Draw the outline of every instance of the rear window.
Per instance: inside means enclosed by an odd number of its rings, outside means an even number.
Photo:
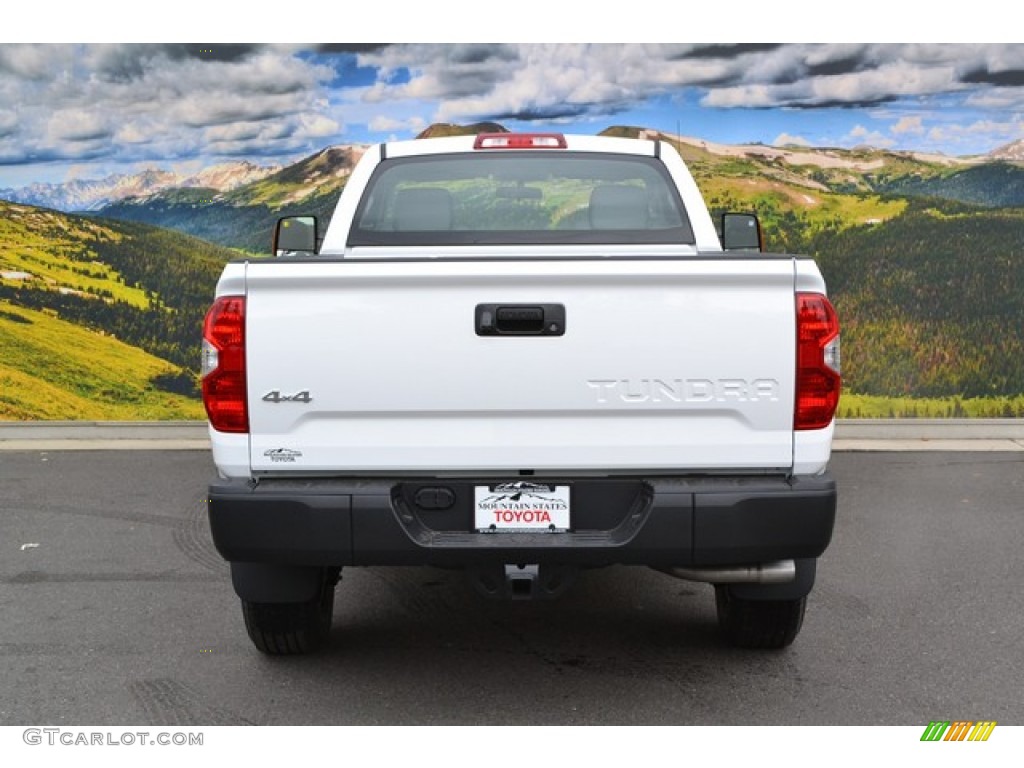
[[[377,168],[360,203],[349,239],[349,245],[578,244],[694,244],[693,232],[675,187],[661,162],[649,157],[592,153],[532,152],[498,151],[386,159]]]

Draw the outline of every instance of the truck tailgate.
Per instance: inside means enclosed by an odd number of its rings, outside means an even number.
[[[252,469],[258,473],[477,472],[787,469],[792,465],[795,360],[794,261],[787,259],[727,259],[360,261],[257,262],[248,264],[246,344]],[[479,335],[479,305],[519,307],[562,305],[566,313],[561,335]]]

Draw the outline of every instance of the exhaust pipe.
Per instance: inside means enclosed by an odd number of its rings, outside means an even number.
[[[792,582],[796,576],[796,568],[795,561],[791,559],[774,562],[745,566],[705,567],[701,568],[674,567],[655,568],[655,570],[680,579],[718,584],[776,584]]]

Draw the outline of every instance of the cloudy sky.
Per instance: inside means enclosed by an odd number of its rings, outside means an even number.
[[[259,163],[288,162],[328,145],[411,137],[431,123],[495,120],[514,130],[549,129],[593,133],[613,124],[641,125],[720,142],[802,143],[843,147],[866,145],[960,155],[982,153],[1024,136],[1024,44],[527,44],[431,43],[299,45],[195,44],[4,44],[0,44],[0,188],[95,177],[153,166],[188,171],[229,159],[248,159]]]

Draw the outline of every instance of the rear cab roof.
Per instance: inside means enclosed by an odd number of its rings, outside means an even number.
[[[481,134],[388,142],[383,145],[384,158],[388,158],[477,151],[482,152],[495,152],[510,151],[505,147],[475,147],[478,136],[514,137],[519,136],[559,136],[565,139],[566,147],[515,147],[514,151],[556,152],[560,151],[583,152],[598,152],[655,157],[659,152],[658,142],[644,139],[552,133],[537,133]]]
[[[721,254],[721,244],[701,193],[681,157],[671,144],[659,140],[542,132],[469,135],[387,142],[370,147],[354,170],[340,199],[320,250],[321,256],[354,258],[367,257],[396,257],[395,249],[361,246],[353,248],[348,242],[350,229],[362,196],[375,169],[385,160],[428,156],[502,153],[511,151],[538,153],[601,153],[653,158],[662,162],[677,187],[693,230],[695,245],[679,245],[671,249],[661,246],[665,255]],[[539,136],[556,136],[564,140],[564,146],[477,148],[479,136],[510,137]],[[547,247],[533,246],[535,255],[553,256],[555,251],[571,255],[577,246],[563,245]],[[589,255],[629,255],[623,246],[613,246],[606,253],[587,247]],[[406,256],[417,257],[427,255],[410,251]],[[435,250],[431,255],[449,255]],[[492,247],[493,255],[498,255],[496,247]],[[643,248],[658,250],[651,245]]]

